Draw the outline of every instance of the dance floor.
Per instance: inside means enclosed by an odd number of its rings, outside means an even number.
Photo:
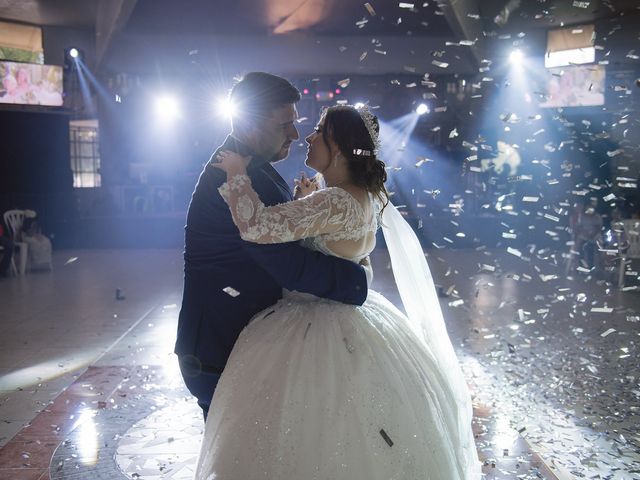
[[[182,287],[182,253],[172,250],[85,250],[56,252],[53,271],[0,280],[0,479],[192,479],[203,428],[201,413],[183,385],[172,350]],[[497,250],[430,250],[427,255],[436,280],[447,294],[441,301],[449,331],[471,388],[474,402],[474,429],[486,479],[562,479],[580,478],[625,479],[640,478],[640,405],[638,339],[640,332],[640,296],[632,283],[638,273],[630,272],[627,288],[621,291],[608,284],[600,273],[577,272],[568,278],[558,260],[546,252],[530,252],[519,257]],[[373,288],[399,304],[385,250],[380,249],[373,256],[375,275]]]

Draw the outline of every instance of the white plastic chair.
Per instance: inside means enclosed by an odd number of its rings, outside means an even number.
[[[18,274],[18,271],[15,262],[15,258],[12,256],[10,263],[10,273],[15,276],[19,275]],[[4,247],[0,245],[0,253],[1,255],[4,250]]]
[[[9,210],[4,213],[4,221],[10,232],[13,241],[19,252],[19,273],[22,275],[26,275],[28,255],[28,244],[21,241],[21,231],[25,215],[23,210]]]

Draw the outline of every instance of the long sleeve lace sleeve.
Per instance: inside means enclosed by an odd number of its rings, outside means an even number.
[[[234,221],[238,228],[242,239],[256,243],[284,243],[318,235],[336,232],[352,222],[355,214],[354,199],[349,193],[339,188],[329,188],[321,190],[301,199],[273,206],[267,207],[260,201],[247,175],[234,175],[218,189],[222,197],[229,207]]]

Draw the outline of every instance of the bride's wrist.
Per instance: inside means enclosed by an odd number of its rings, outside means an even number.
[[[231,179],[233,177],[237,176],[246,175],[246,169],[241,168],[239,169],[227,170],[227,180]]]

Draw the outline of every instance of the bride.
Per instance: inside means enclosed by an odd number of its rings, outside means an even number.
[[[219,189],[244,240],[260,243],[276,243],[302,240],[307,247],[359,263],[373,251],[379,221],[391,256],[393,271],[407,317],[377,292],[370,291],[363,306],[347,305],[297,292],[287,292],[277,304],[256,315],[238,339],[214,395],[197,466],[196,479],[345,480],[467,480],[480,478],[480,468],[471,427],[472,411],[470,397],[444,323],[427,263],[415,234],[387,198],[385,164],[377,158],[379,121],[366,107],[336,106],[325,109],[314,132],[305,141],[309,144],[306,165],[321,173],[327,186],[294,201],[266,208],[257,196],[245,171],[250,158],[223,151],[213,166],[227,172],[227,181]]]

